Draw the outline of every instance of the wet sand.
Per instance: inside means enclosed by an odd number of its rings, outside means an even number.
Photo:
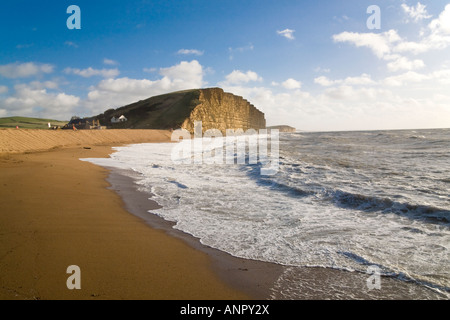
[[[248,295],[232,287],[217,275],[208,255],[188,245],[183,241],[154,228],[150,228],[144,221],[125,210],[123,200],[113,191],[108,189],[107,170],[78,159],[89,157],[107,157],[111,152],[111,146],[93,146],[88,149],[79,147],[27,154],[1,155],[0,160],[0,299],[249,299]],[[69,276],[66,271],[69,265],[78,265],[81,270],[81,290],[69,290],[65,284]]]
[[[151,200],[151,194],[139,190],[132,177],[133,173],[115,169],[110,169],[111,171],[107,180],[111,186],[110,188],[120,195],[125,204],[125,208],[136,216],[142,219],[150,226],[155,229],[162,230],[167,234],[171,236],[182,240],[190,246],[207,254],[211,261],[213,270],[223,281],[246,294],[252,299],[270,299],[271,295],[271,289],[286,267],[276,264],[234,257],[227,253],[204,245],[200,243],[199,239],[183,232],[172,228],[174,223],[165,220],[156,215],[151,213],[151,211],[160,207],[155,201]]]

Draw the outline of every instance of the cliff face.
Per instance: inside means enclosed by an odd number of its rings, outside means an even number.
[[[199,103],[191,112],[189,116],[183,123],[181,127],[191,132],[194,132],[194,121],[202,121],[202,128],[203,132],[209,129],[217,129],[225,133],[226,129],[242,129],[245,131],[249,129],[253,129],[257,130],[266,128],[266,122],[264,114],[243,98],[226,92],[219,88],[213,88],[209,89],[200,89]]]
[[[273,126],[267,127],[268,130],[275,129],[279,130],[279,132],[287,132],[289,133],[296,132],[296,128],[290,126],[284,125],[279,125],[277,126]]]
[[[102,126],[107,126],[116,129],[171,129],[184,128],[193,134],[195,121],[202,121],[202,128],[203,132],[209,129],[217,129],[225,133],[225,129],[241,129],[245,131],[251,128],[256,130],[266,128],[265,115],[243,98],[226,92],[219,88],[208,88],[182,91],[156,96],[116,109],[111,109],[100,115],[87,119],[90,121],[99,120]],[[128,121],[116,123],[111,122],[112,117],[117,118],[123,115]]]

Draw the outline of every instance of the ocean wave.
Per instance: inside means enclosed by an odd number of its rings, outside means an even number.
[[[384,214],[388,213],[392,213],[414,219],[420,220],[428,223],[441,224],[449,224],[450,210],[448,210],[432,206],[406,203],[395,201],[389,198],[381,198],[377,197],[351,193],[340,190],[334,190],[329,193],[333,202],[339,206],[371,212],[377,211]]]
[[[393,199],[402,197],[398,195],[393,195],[389,198],[370,195],[359,194],[331,188],[317,184],[316,186],[310,185],[308,187],[295,185],[281,180],[277,180],[270,177],[261,177],[258,173],[256,166],[247,172],[252,178],[257,179],[257,183],[272,189],[289,194],[290,196],[302,198],[307,197],[313,197],[324,203],[332,203],[334,206],[346,209],[350,209],[373,213],[388,214],[390,213],[403,216],[413,220],[419,220],[427,223],[443,225],[450,228],[450,210],[429,205],[408,203],[397,201]]]
[[[416,278],[407,274],[403,272],[399,272],[383,265],[374,263],[369,261],[362,257],[354,253],[350,252],[336,252],[357,263],[364,266],[374,266],[378,267],[380,271],[380,275],[390,277],[396,278],[403,281],[412,282],[425,286],[431,289],[441,293],[450,293],[450,287],[444,286],[446,285],[441,285],[428,281]]]
[[[166,180],[166,181],[175,185],[179,188],[182,189],[188,189],[188,186],[185,185],[179,182],[174,179],[169,178],[167,179]]]
[[[151,211],[169,221],[175,222],[175,228],[199,238],[201,243],[239,257],[296,266],[320,266],[330,268],[365,272],[368,265],[375,265],[400,280],[419,281],[425,286],[448,290],[449,284],[448,264],[449,210],[446,183],[450,182],[446,159],[436,160],[435,153],[448,154],[446,146],[434,146],[426,151],[415,152],[410,148],[428,144],[428,140],[408,140],[412,132],[400,133],[385,133],[376,140],[370,132],[363,140],[358,134],[337,134],[337,140],[328,134],[305,135],[301,138],[290,137],[280,144],[280,165],[276,176],[261,176],[261,165],[175,165],[170,162],[170,152],[173,145],[157,144],[122,148],[111,156],[118,167],[135,167],[142,175],[140,184],[148,188],[163,208]],[[338,160],[349,160],[351,167],[343,166]],[[431,141],[441,138],[423,132]],[[344,145],[336,145],[340,139]],[[420,188],[428,192],[418,192]]]

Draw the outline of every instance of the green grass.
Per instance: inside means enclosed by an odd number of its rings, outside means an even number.
[[[142,100],[120,108],[107,110],[104,114],[93,117],[99,119],[102,125],[110,126],[115,129],[124,129],[128,128],[137,129],[162,129],[179,128],[183,122],[190,114],[193,109],[200,103],[198,99],[201,91],[197,89],[190,89],[161,95]],[[109,123],[112,116],[118,117],[123,114],[128,120],[126,122],[114,124]]]
[[[28,129],[48,129],[48,122],[53,126],[64,126],[69,121],[62,121],[50,119],[33,118],[16,116],[14,117],[10,117],[0,118],[0,128],[16,128],[17,125],[19,128]]]

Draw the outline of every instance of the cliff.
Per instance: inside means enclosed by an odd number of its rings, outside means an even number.
[[[101,125],[119,129],[172,129],[183,128],[193,133],[194,121],[202,121],[203,131],[210,129],[218,129],[223,132],[227,129],[241,129],[246,130],[252,128],[258,130],[266,127],[265,115],[242,97],[226,92],[219,88],[202,89],[180,91],[153,97],[116,109],[111,109],[100,115],[90,118],[89,121],[99,120]],[[128,121],[116,123],[111,123],[112,118],[118,118],[123,115]]]
[[[241,97],[225,92],[219,88],[214,88],[210,89],[204,89],[200,90],[200,94],[198,99],[199,103],[191,112],[188,118],[186,118],[181,127],[193,133],[194,125],[194,121],[202,121],[202,125],[203,131],[210,129],[217,129],[223,132],[227,129],[242,129],[245,131],[249,129],[264,129],[266,125],[264,114],[257,109],[246,100]]]
[[[278,129],[280,133],[281,132],[296,132],[296,128],[290,126],[284,125],[280,125],[276,126],[271,126],[266,128],[269,130],[274,129]]]

